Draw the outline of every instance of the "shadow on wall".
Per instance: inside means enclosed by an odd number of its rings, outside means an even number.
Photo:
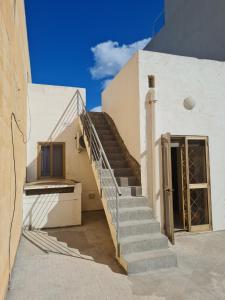
[[[78,116],[77,99],[73,96],[69,102],[67,106],[57,122],[55,126],[46,140],[46,142],[56,142],[58,141],[63,142],[68,140],[68,135],[73,141],[78,128]],[[32,177],[37,179],[37,160],[38,152],[36,156],[36,157],[27,167],[27,181],[30,182]],[[40,141],[35,141],[36,144]],[[74,152],[75,150],[75,144],[74,146]]]
[[[156,165],[155,167],[159,174],[155,176],[159,176],[159,181],[160,179],[158,190],[154,190],[154,201],[151,199],[149,199],[149,203],[151,208],[153,209],[154,213],[156,213],[156,211],[160,210],[160,215],[153,215],[157,218],[160,218],[161,228],[162,231],[164,231],[164,213],[163,192],[163,183],[162,162],[162,156],[161,139],[158,139],[155,143],[154,147],[156,148],[158,152],[157,154],[159,158],[159,169]],[[150,150],[145,150],[141,155],[141,159],[146,167],[146,168],[143,172],[145,175],[147,179],[147,185],[149,188],[150,184],[149,183],[151,179],[152,173],[150,170],[151,166],[149,154]],[[150,192],[150,190],[148,190],[148,195]]]
[[[59,193],[45,194],[35,195],[27,197],[23,206],[24,210],[25,217],[23,221],[23,227],[31,229],[35,228],[36,229],[52,227],[66,226],[77,225],[81,225],[81,219],[80,194],[79,196],[80,191],[79,190],[72,194]],[[75,186],[75,189],[78,189],[78,186]]]
[[[78,113],[81,109],[77,104],[77,98],[73,96],[51,132],[45,142],[64,142],[66,146],[65,149],[65,162],[66,170],[65,175],[66,179],[74,180],[82,183],[82,193],[81,197],[82,203],[82,208],[85,209],[88,205],[91,211],[93,209],[95,210],[102,209],[102,205],[96,184],[94,178],[88,156],[85,150],[79,154],[76,149],[75,137],[77,132],[80,131],[78,116],[77,118]],[[34,202],[26,216],[24,223],[33,224],[33,228],[39,228],[48,227],[53,220],[56,213],[60,215],[60,209],[62,209],[62,203],[64,199],[64,195],[49,194],[44,197],[45,201],[40,201],[42,195],[32,196]],[[27,167],[27,181],[31,182],[37,180],[37,154],[34,159]],[[88,192],[90,192],[90,185],[92,190],[95,194],[97,199],[92,200],[88,199]],[[40,141],[36,140],[29,146],[37,149],[37,143]],[[69,208],[72,204],[68,205],[71,200],[65,200]],[[81,210],[79,206],[77,206],[77,209]]]

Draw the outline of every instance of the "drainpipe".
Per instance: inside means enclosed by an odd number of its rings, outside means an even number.
[[[155,175],[156,177],[155,160],[155,151],[156,147],[155,142],[156,144],[155,137],[155,105],[157,101],[156,99],[155,101],[155,88],[149,88],[149,89],[146,95],[146,108],[147,118],[146,122],[147,130],[146,129],[147,140],[149,140],[148,147],[148,184],[148,193],[150,201],[150,204],[153,210],[153,214],[155,218],[156,216],[156,208],[155,210],[156,202],[156,196],[155,192],[156,188],[155,187],[156,182]]]

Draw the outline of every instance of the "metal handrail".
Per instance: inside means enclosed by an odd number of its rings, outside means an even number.
[[[103,189],[107,196],[116,198],[116,224],[117,246],[117,252],[118,256],[120,255],[119,244],[119,198],[122,194],[110,165],[103,147],[97,132],[93,123],[87,111],[81,94],[79,90],[77,90],[72,98],[77,100],[77,113],[82,123],[84,131],[87,137],[90,147],[90,157],[93,161],[97,161],[100,165],[97,166],[100,167],[100,184],[101,192]],[[111,179],[115,189],[115,194],[109,189],[104,189],[104,179],[101,172],[108,170],[110,175],[109,179]],[[107,179],[109,178],[105,178],[105,180]],[[80,106],[81,103],[81,108]]]
[[[76,91],[80,98],[82,105],[84,109],[87,114],[87,117],[90,124],[92,128],[94,135],[97,140],[98,143],[103,156],[105,160],[107,166],[109,170],[115,185],[117,191],[120,196],[122,195],[122,194],[119,187],[117,182],[113,173],[109,162],[106,155],[103,147],[100,140],[96,130],[92,121],[86,110],[83,99],[78,89],[77,91]],[[79,113],[79,108],[78,110],[78,115]]]

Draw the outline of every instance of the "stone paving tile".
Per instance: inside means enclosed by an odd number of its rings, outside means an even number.
[[[136,276],[126,276],[114,258],[114,250],[103,212],[96,213],[92,212],[84,215],[84,226],[48,230],[48,234],[56,237],[61,241],[66,242],[69,246],[79,250],[81,254],[93,257],[93,261],[89,260],[52,253],[46,254],[25,239],[21,239],[13,274],[11,289],[8,294],[7,300],[80,300],[154,300],[225,300],[225,231],[208,233],[177,235],[176,244],[172,249],[178,254],[178,268],[169,269]],[[75,234],[82,231],[83,234]]]

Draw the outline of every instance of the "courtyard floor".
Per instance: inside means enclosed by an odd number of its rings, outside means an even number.
[[[42,250],[44,242],[43,236],[39,237],[42,247],[38,247],[26,238],[22,237],[17,255],[10,289],[7,296],[7,300],[67,300],[80,299],[117,300],[121,299],[130,300],[134,299],[165,300],[185,300],[189,299],[196,300],[221,300],[225,299],[225,231],[196,234],[182,234],[176,235],[176,245],[172,247],[178,257],[178,268],[166,270],[135,276],[126,276],[114,257],[114,249],[105,217],[103,212],[90,212],[83,214],[83,226],[47,230],[48,235],[57,238],[51,246],[54,251],[47,253]],[[60,242],[66,243],[71,250],[66,249]]]

